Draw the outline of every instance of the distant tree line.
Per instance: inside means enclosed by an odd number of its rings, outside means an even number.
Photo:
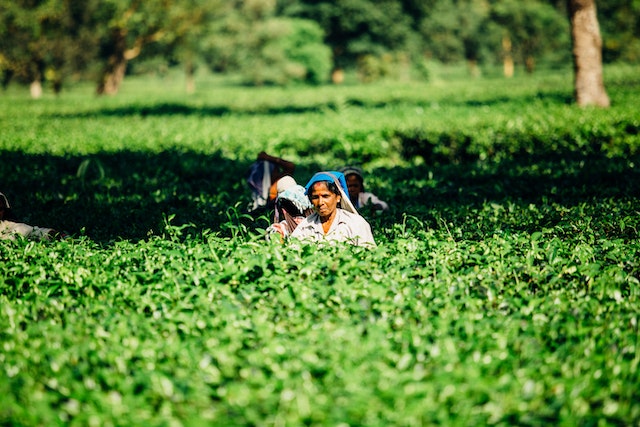
[[[572,60],[569,0],[325,0],[0,0],[0,76],[4,88],[12,81],[30,85],[33,96],[39,96],[45,83],[58,93],[67,81],[93,79],[98,94],[115,94],[127,73],[143,72],[147,64],[166,67],[181,66],[187,74],[188,90],[195,90],[193,76],[198,66],[222,73],[234,73],[246,83],[256,85],[298,82],[313,84],[342,81],[345,70],[356,70],[360,80],[369,81],[383,77],[421,74],[427,77],[429,61],[444,63],[467,62],[471,74],[479,74],[484,65],[501,65],[507,77],[519,68],[531,73],[540,65],[565,65]],[[625,0],[600,1],[597,8],[602,35],[602,57],[604,62],[623,61],[634,63],[640,62],[640,2]]]

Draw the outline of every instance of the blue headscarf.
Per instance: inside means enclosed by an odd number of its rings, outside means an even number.
[[[340,207],[352,213],[359,214],[351,202],[348,193],[348,189],[345,177],[343,173],[336,171],[322,171],[314,174],[305,187],[305,194],[309,195],[309,190],[314,183],[321,182],[332,182],[337,184],[341,194],[341,198]]]
[[[343,173],[336,171],[325,171],[314,174],[305,187],[305,191],[307,195],[310,187],[314,184],[318,182],[322,182],[326,181],[333,182],[337,182],[344,192],[348,192],[348,188],[347,186],[345,177]]]

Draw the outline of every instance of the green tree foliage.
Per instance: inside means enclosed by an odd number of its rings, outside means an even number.
[[[154,52],[167,56],[173,55],[176,49],[181,49],[186,54],[177,56],[186,61],[190,56],[189,52],[195,49],[194,44],[204,23],[216,13],[222,13],[225,2],[219,1],[190,0],[177,3],[160,0],[130,1],[125,0],[89,0],[81,3],[85,18],[83,25],[93,29],[93,45],[95,49],[95,59],[100,65],[97,92],[101,94],[113,94],[117,92],[126,72],[128,62],[140,56],[151,46],[155,47]]]
[[[295,82],[303,82],[317,84],[327,81],[331,67],[331,51],[323,42],[323,31],[317,23],[310,20],[278,17],[274,13],[274,4],[257,0],[237,4],[235,8],[222,19],[211,23],[210,36],[203,51],[206,61],[213,70],[238,73],[245,83],[256,85],[271,84],[287,84]]]
[[[366,55],[375,55],[379,56],[389,52],[397,52],[401,51],[410,52],[415,51],[417,43],[415,33],[412,29],[413,19],[404,12],[402,4],[398,1],[386,0],[345,0],[340,2],[303,0],[298,2],[290,2],[281,4],[281,13],[290,16],[295,16],[315,20],[326,31],[325,41],[332,49],[335,68],[341,68],[355,64]]]
[[[491,51],[506,54],[512,55],[515,62],[525,66],[527,72],[533,72],[538,59],[543,57],[550,61],[565,63],[570,60],[570,34],[568,22],[556,9],[547,3],[536,1],[521,2],[517,0],[500,0],[492,2],[489,18],[485,27],[490,35]],[[503,50],[499,51],[502,44]]]
[[[489,6],[485,0],[436,0],[429,13],[420,23],[420,31],[425,41],[427,55],[442,62],[455,62],[465,59],[471,61],[477,61],[480,55],[480,44],[479,27],[486,18],[489,12]]]
[[[165,34],[162,39],[145,47],[140,55],[140,59],[146,59],[167,64],[181,64],[184,68],[187,79],[187,92],[195,92],[194,74],[201,57],[207,48],[207,41],[216,33],[210,30],[215,26],[211,25],[221,19],[232,9],[232,4],[224,0],[189,0],[174,4],[168,11],[170,15],[168,19],[172,26],[165,29]]]
[[[12,78],[32,85],[32,96],[38,96],[43,80],[49,80],[56,92],[60,90],[64,77],[76,70],[84,68],[88,62],[85,47],[87,39],[88,29],[79,24],[80,16],[72,4],[58,0],[0,0],[0,72],[3,78],[3,85],[6,86]]]
[[[597,9],[603,41],[603,60],[606,62],[612,62],[620,60],[632,63],[636,63],[640,62],[640,1],[634,0],[609,0],[597,2]]]
[[[97,93],[116,93],[132,59],[183,66],[188,76],[192,77],[197,64],[204,61],[215,72],[232,72],[254,84],[284,84],[295,81],[318,83],[325,81],[327,48],[333,71],[355,67],[364,81],[391,75],[407,75],[403,70],[422,65],[425,58],[446,63],[468,62],[474,69],[511,58],[511,62],[532,72],[538,64],[569,64],[570,50],[567,6],[564,0],[355,0],[186,0],[179,2],[157,0],[0,0],[0,76],[5,87],[11,79],[29,84],[50,83],[57,91],[70,76],[98,80]],[[621,60],[636,63],[640,60],[640,1],[612,0],[598,4],[598,14],[602,24],[604,62]]]
[[[634,0],[598,0],[597,5],[597,14],[603,41],[603,62],[608,63],[619,61],[633,63],[638,63],[640,59],[640,1]],[[567,0],[547,0],[550,4],[554,6],[556,10],[568,19]]]
[[[76,1],[52,0],[0,0],[0,70],[6,85],[12,76],[30,82],[37,82],[47,76],[58,89],[64,77],[72,73],[89,69],[98,69],[98,93],[116,93],[125,74],[128,61],[138,57],[151,43],[163,44],[155,51],[167,55],[174,49],[180,48],[186,51],[206,20],[215,12],[219,11],[225,3],[221,1],[190,0],[176,4],[162,0],[129,1],[123,0],[98,0]],[[189,56],[185,54],[181,59]]]
[[[323,42],[323,31],[317,23],[309,20],[295,19],[288,20],[289,28],[289,34],[280,40],[280,46],[288,60],[303,67],[305,71],[303,80],[307,82],[317,84],[326,82],[331,70],[331,51]]]
[[[263,21],[253,25],[253,31],[249,36],[250,40],[244,45],[249,48],[240,61],[241,73],[247,83],[260,85],[265,84],[286,84],[297,81],[302,82],[321,83],[327,80],[331,65],[331,52],[322,42],[322,31],[317,24],[311,21],[298,19],[269,18]]]
[[[103,61],[103,69],[99,78],[97,93],[102,94],[115,94],[118,90],[126,71],[127,62],[137,57],[146,45],[162,40],[167,34],[167,29],[171,27],[173,16],[169,13],[170,7],[167,2],[155,0],[141,1],[112,0],[102,1],[95,0],[92,4],[96,12],[96,16],[104,16],[104,20],[99,21],[104,23],[98,26],[99,30],[100,57]]]

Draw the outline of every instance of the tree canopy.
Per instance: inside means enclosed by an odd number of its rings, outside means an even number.
[[[43,81],[58,91],[69,78],[94,79],[98,93],[116,93],[124,76],[134,70],[128,66],[131,61],[160,60],[170,65],[181,65],[190,76],[198,65],[220,72],[235,72],[247,84],[325,83],[332,70],[357,69],[362,79],[381,78],[401,66],[421,69],[426,61],[447,63],[468,62],[476,72],[484,65],[503,63],[532,73],[539,64],[567,64],[572,56],[567,3],[562,0],[535,0],[524,2],[513,0],[343,0],[339,2],[324,0],[188,0],[180,2],[161,0],[0,0],[0,73],[4,87],[13,80],[31,85],[35,91]],[[597,5],[603,41],[603,61],[639,62],[640,58],[639,24],[640,3],[621,0],[613,0]]]

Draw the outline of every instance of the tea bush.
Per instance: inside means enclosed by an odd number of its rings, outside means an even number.
[[[117,98],[94,98],[83,88],[35,102],[10,91],[0,97],[4,113],[0,118],[0,180],[18,215],[27,222],[66,230],[73,238],[53,242],[2,241],[0,250],[0,423],[4,425],[508,425],[636,425],[640,420],[639,328],[640,229],[637,79],[634,73],[612,68],[608,88],[614,104],[610,110],[581,110],[569,105],[570,79],[550,75],[534,80],[402,84],[286,89],[237,87],[204,80],[201,94],[183,97],[165,80],[161,93],[148,82],[129,83]],[[297,161],[296,179],[302,183],[317,170],[363,161],[367,186],[392,206],[384,216],[365,211],[379,246],[375,249],[271,242],[262,237],[269,215],[254,217],[243,211],[250,198],[244,179],[249,162],[263,149]]]

